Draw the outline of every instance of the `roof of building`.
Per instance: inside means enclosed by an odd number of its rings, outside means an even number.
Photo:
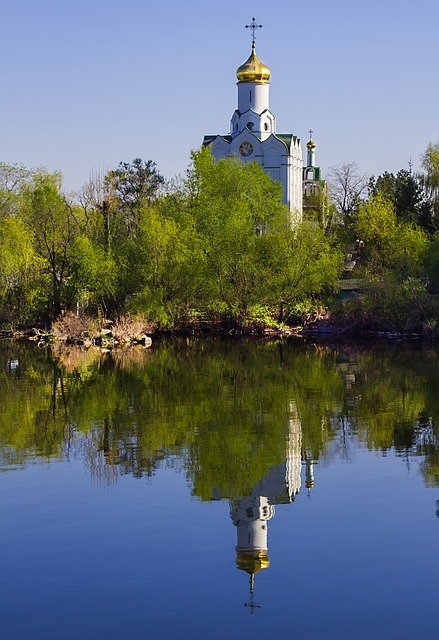
[[[299,140],[295,135],[291,134],[271,134],[276,138],[280,140],[286,147],[289,151],[290,150],[292,142],[296,143],[295,142]],[[231,135],[222,135],[216,134],[218,135],[205,135],[203,141],[203,146],[206,146],[210,144],[218,137],[222,138],[226,142],[230,144],[233,139]]]
[[[247,60],[237,69],[236,74],[238,82],[245,82],[268,83],[270,78],[270,69],[265,65],[261,61],[256,54],[255,47],[255,43],[253,43],[251,53]]]
[[[222,138],[223,139],[229,144],[232,140],[232,136],[230,135],[221,135],[218,134],[214,135],[205,135],[203,139],[203,146],[206,146],[210,144],[218,137]]]

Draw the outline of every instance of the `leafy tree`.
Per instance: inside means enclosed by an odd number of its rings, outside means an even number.
[[[59,174],[49,174],[45,172],[39,172],[34,175],[30,184],[25,186],[22,193],[23,201],[23,213],[26,224],[33,234],[35,250],[37,254],[44,262],[44,270],[47,281],[47,294],[46,298],[48,318],[52,320],[58,317],[64,305],[69,305],[73,300],[75,293],[71,279],[72,272],[69,260],[69,250],[72,243],[80,233],[82,228],[81,211],[70,203],[61,190],[61,178]]]
[[[266,241],[264,236],[270,236],[280,228],[286,233],[289,225],[287,208],[281,203],[281,185],[270,179],[256,163],[243,164],[232,158],[215,162],[207,148],[193,154],[193,166],[188,176],[187,186],[189,202],[188,211],[193,220],[194,227],[200,239],[206,267],[206,306],[223,308],[233,317],[243,317],[251,304],[256,303],[266,280],[265,266],[261,261],[261,247]]]
[[[67,255],[71,277],[71,285],[74,290],[77,300],[94,309],[98,306],[107,307],[107,303],[115,294],[117,278],[117,266],[114,260],[105,251],[101,246],[94,244],[86,235],[78,235],[68,248]]]
[[[422,162],[424,173],[421,177],[427,199],[430,204],[435,225],[435,229],[437,230],[439,226],[439,143],[434,144],[429,144],[422,158]]]
[[[425,255],[425,266],[426,272],[435,290],[437,290],[439,286],[439,235],[435,235],[431,242],[430,242]]]
[[[6,216],[0,226],[0,299],[2,303],[1,314],[5,320],[22,323],[33,319],[29,315],[34,311],[33,307],[36,303],[36,297],[40,293],[38,275],[42,262],[36,254],[33,243],[33,236],[22,220],[14,216]]]
[[[293,229],[286,232],[268,235],[263,238],[264,250],[262,261],[269,266],[269,275],[267,299],[279,306],[279,321],[283,322],[285,317],[293,313],[294,308],[300,303],[318,298],[322,294],[327,294],[333,291],[342,266],[342,257],[340,252],[334,248],[321,228],[310,222],[302,222]]]
[[[433,232],[433,222],[431,216],[431,209],[425,199],[421,183],[418,177],[406,170],[399,170],[395,177],[394,173],[385,172],[376,179],[372,176],[369,182],[369,194],[373,196],[380,194],[386,199],[392,203],[398,220],[417,224],[429,233]]]
[[[428,241],[425,233],[415,225],[398,222],[393,204],[379,193],[360,206],[358,217],[357,232],[358,236],[364,241],[365,251],[368,258],[368,271],[377,274],[382,274],[389,269],[397,272],[402,279],[411,276],[418,276],[423,274],[423,260]]]
[[[156,198],[159,189],[164,183],[164,178],[158,171],[155,164],[152,160],[145,161],[139,158],[135,158],[131,163],[121,162],[118,168],[109,172],[105,177],[104,183],[105,189],[110,198],[115,198],[124,214],[125,221],[128,228],[132,231],[137,228],[139,220],[138,213],[142,205],[149,204]],[[107,206],[109,206],[107,197]]]

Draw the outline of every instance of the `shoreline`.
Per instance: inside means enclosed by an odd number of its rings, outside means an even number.
[[[290,327],[280,328],[258,325],[241,327],[231,326],[219,326],[216,322],[199,325],[187,325],[178,327],[172,330],[166,330],[154,328],[135,335],[126,335],[122,338],[114,335],[111,329],[103,329],[96,336],[82,335],[69,335],[57,336],[52,331],[34,328],[18,330],[0,330],[0,341],[28,341],[35,342],[40,346],[52,344],[81,347],[118,348],[130,346],[147,347],[151,346],[153,339],[192,338],[219,338],[268,340],[311,339],[320,342],[330,340],[342,341],[363,340],[367,341],[381,339],[393,341],[423,341],[436,342],[439,336],[430,333],[408,332],[398,332],[391,329],[386,331],[369,329],[360,330],[352,330],[347,327],[321,323],[303,327]]]

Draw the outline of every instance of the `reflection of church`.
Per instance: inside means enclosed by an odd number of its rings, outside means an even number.
[[[302,432],[300,422],[293,405],[289,407],[293,416],[288,421],[288,429],[286,439],[286,458],[284,462],[270,469],[266,474],[254,487],[250,495],[230,501],[231,518],[237,529],[236,564],[238,568],[247,572],[250,576],[251,607],[255,606],[252,600],[255,574],[269,566],[268,547],[268,521],[275,515],[275,504],[287,504],[293,501],[301,486],[301,460]],[[308,461],[306,468],[306,484],[309,489],[313,486],[312,467],[312,461]]]

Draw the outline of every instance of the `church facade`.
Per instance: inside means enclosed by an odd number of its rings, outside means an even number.
[[[238,105],[231,118],[229,135],[205,135],[203,145],[211,149],[213,157],[217,160],[231,156],[237,156],[245,162],[252,161],[259,163],[272,178],[280,182],[283,188],[283,200],[290,210],[292,226],[302,219],[303,202],[302,200],[303,188],[302,184],[303,164],[300,138],[291,133],[277,133],[275,117],[271,111],[269,102],[270,70],[256,55],[255,41],[253,36],[251,55],[236,71],[238,94]],[[250,28],[257,28],[254,24]]]

